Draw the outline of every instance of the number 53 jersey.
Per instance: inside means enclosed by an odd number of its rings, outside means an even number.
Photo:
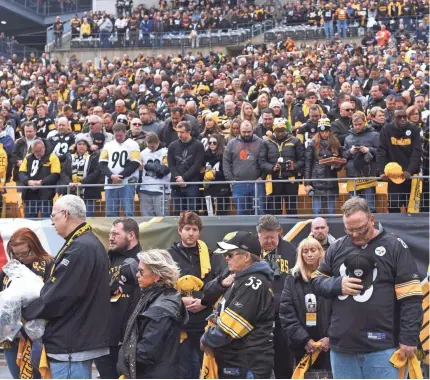
[[[138,143],[130,139],[126,139],[123,143],[119,143],[115,140],[106,143],[100,155],[99,162],[107,162],[109,170],[114,174],[121,174],[129,163],[134,161],[140,163],[140,149]],[[134,173],[127,177],[123,178],[122,183],[126,184],[130,178],[138,178],[138,169]],[[115,186],[108,186],[113,183],[110,178],[106,177],[105,182],[105,189],[115,188]]]

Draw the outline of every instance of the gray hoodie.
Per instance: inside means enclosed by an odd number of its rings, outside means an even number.
[[[243,141],[241,137],[232,140],[228,143],[223,156],[223,169],[225,177],[227,181],[242,181],[251,180],[253,181],[261,177],[262,173],[259,161],[259,154],[264,141],[254,134],[252,140],[249,142]]]

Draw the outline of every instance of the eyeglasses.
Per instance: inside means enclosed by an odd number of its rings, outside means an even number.
[[[394,117],[397,119],[407,119],[407,115],[398,115]]]
[[[350,112],[354,111],[354,109],[343,109],[345,110],[343,111]]]
[[[54,219],[56,215],[60,214],[66,210],[62,210],[56,213],[54,213],[50,215],[50,219],[53,220]]]
[[[212,145],[217,145],[217,141],[209,141],[209,143],[207,144]]]
[[[367,224],[365,226],[354,229],[349,229],[345,227],[344,229],[345,233],[349,236],[351,236],[354,234],[356,234],[360,236],[366,235],[369,230],[370,226],[369,225],[369,220],[367,220]]]
[[[223,255],[226,259],[227,257],[231,259],[232,258],[239,255],[240,255],[244,254],[239,252],[240,253],[225,252],[227,253],[223,253]]]
[[[10,251],[11,256],[19,258],[18,257],[24,258],[22,257],[27,257],[31,256],[32,252],[31,248],[28,252],[19,253],[19,254],[12,251]]]

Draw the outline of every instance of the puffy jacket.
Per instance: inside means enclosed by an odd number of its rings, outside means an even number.
[[[279,158],[282,157],[285,163],[287,161],[294,161],[294,170],[289,170],[282,174],[282,178],[289,177],[298,176],[304,167],[305,163],[305,150],[303,145],[299,139],[289,134],[286,139],[279,144],[275,139],[264,140],[260,154],[260,164],[265,176],[268,174],[273,174],[273,178],[279,178],[279,172],[273,172],[273,167],[277,163]]]
[[[346,137],[344,145],[343,157],[348,160],[346,167],[346,171],[347,177],[372,177],[376,176],[377,169],[376,158],[377,150],[379,143],[379,133],[370,127],[366,127],[362,133],[358,133],[353,129],[351,129],[350,134]],[[359,152],[352,155],[350,150],[354,146],[363,146],[369,148],[369,152],[373,157],[372,161],[359,172],[354,167],[354,161],[353,159],[356,154],[363,154]]]
[[[218,156],[214,154],[209,149],[205,152],[204,161],[204,167],[206,168],[207,164],[209,164],[215,172],[215,177],[212,181],[226,181],[223,170],[223,158]],[[204,190],[205,195],[218,196],[224,196],[230,193],[230,186],[227,184],[214,184],[209,186]]]
[[[331,169],[331,165],[323,165],[319,163],[320,159],[332,157],[334,155],[328,145],[327,140],[321,140],[320,151],[316,151],[314,139],[311,141],[306,150],[305,173],[305,180],[332,178],[337,178],[337,170]],[[339,193],[338,184],[336,181],[307,181],[307,184],[311,184],[316,195],[320,196],[337,194]]]
[[[109,264],[105,249],[100,241],[90,229],[73,239],[60,256],[56,258],[50,279],[44,284],[39,297],[22,310],[22,315],[26,320],[39,319],[46,319],[47,323],[43,339],[47,353],[54,354],[74,353],[109,347],[109,312],[110,308],[109,295]],[[85,227],[85,222],[66,238],[66,245],[73,233]]]
[[[280,319],[283,330],[288,339],[289,345],[294,349],[303,349],[307,342],[311,339],[306,327],[306,309],[305,300],[304,281],[299,271],[296,275],[287,275],[281,297],[280,312]],[[331,299],[320,297],[317,297],[317,324],[318,332],[321,337],[328,337],[328,330],[330,325],[331,311]]]

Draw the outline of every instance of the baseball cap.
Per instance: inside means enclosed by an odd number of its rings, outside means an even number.
[[[402,184],[405,180],[402,167],[396,162],[390,162],[385,166],[384,170],[384,174],[393,182],[397,184]]]
[[[261,254],[261,247],[258,238],[250,232],[239,231],[235,231],[230,233],[225,236],[222,242],[216,242],[219,247],[215,252],[218,253],[225,253],[229,251],[237,249],[241,249],[259,257]]]
[[[373,269],[376,268],[376,261],[374,257],[370,255],[363,253],[359,252],[355,252],[348,255],[345,259],[344,264],[346,268],[346,273],[349,277],[354,278],[362,279],[363,291],[371,287],[373,283]]]

